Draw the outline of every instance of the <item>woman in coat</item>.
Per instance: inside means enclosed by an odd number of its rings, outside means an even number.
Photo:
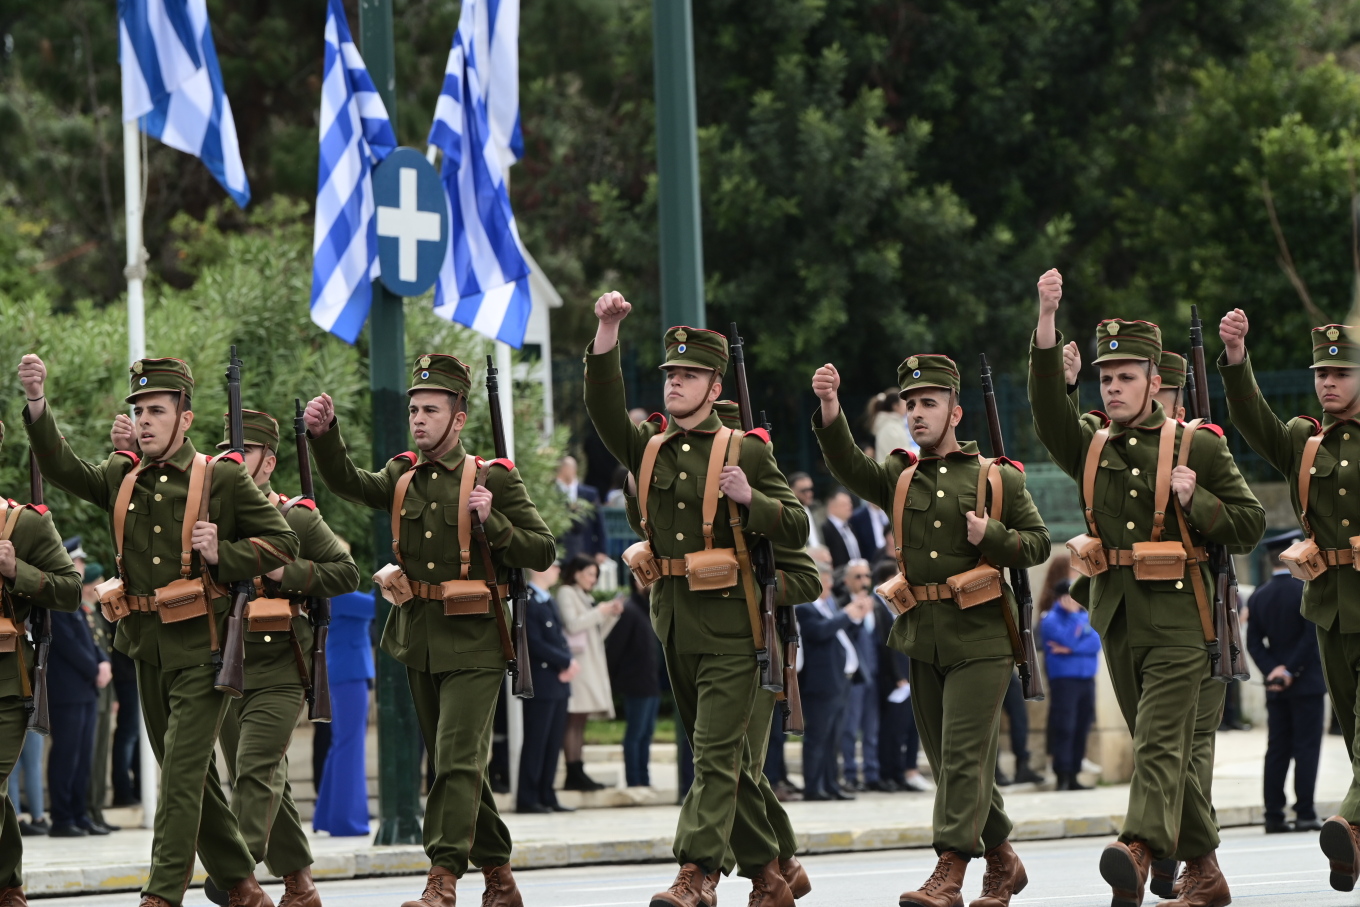
[[[599,569],[594,560],[580,554],[570,560],[562,570],[562,580],[556,598],[569,645],[579,666],[579,673],[571,682],[571,694],[568,706],[568,720],[563,746],[567,771],[564,789],[583,791],[599,790],[605,787],[584,774],[582,754],[586,721],[593,714],[613,719],[615,713],[604,644],[604,639],[622,611],[622,601],[611,601],[596,605],[591,593],[598,579]]]

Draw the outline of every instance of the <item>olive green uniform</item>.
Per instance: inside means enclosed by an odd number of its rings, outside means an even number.
[[[715,591],[691,592],[684,578],[665,576],[651,588],[652,624],[662,643],[677,710],[694,751],[695,779],[681,809],[673,851],[678,864],[694,863],[707,873],[736,866],[740,875],[753,877],[792,844],[775,831],[788,823],[761,770],[775,698],[761,692],[749,613],[741,586]],[[715,412],[689,431],[660,420],[634,425],[628,416],[618,346],[600,355],[587,350],[585,400],[590,417],[609,451],[636,476],[648,441],[659,432],[667,438],[656,459],[647,505],[655,555],[662,558],[680,558],[703,547],[701,507],[714,435],[723,424]],[[752,502],[740,512],[749,544],[765,536],[789,555],[778,575],[779,604],[794,604],[815,599],[820,589],[815,566],[803,551],[808,532],[807,518],[777,466],[769,445],[754,433],[742,440],[739,463],[752,489]],[[712,332],[680,327],[667,333],[667,363],[678,364],[688,348],[711,347],[712,359],[700,361],[697,367],[722,370],[727,358],[725,338]],[[714,548],[734,547],[733,532],[723,512],[712,527]]]
[[[1324,437],[1311,474],[1307,518],[1317,544],[1321,549],[1350,549],[1352,537],[1360,533],[1360,487],[1355,468],[1360,462],[1360,422],[1325,414],[1321,422],[1304,415],[1283,423],[1272,412],[1254,378],[1250,358],[1235,366],[1219,360],[1232,422],[1255,451],[1280,472],[1288,482],[1295,514],[1300,514],[1299,473],[1304,442],[1320,430]],[[1360,571],[1346,565],[1331,568],[1305,585],[1301,609],[1303,616],[1315,624],[1328,690],[1351,757],[1353,777],[1338,814],[1350,822],[1360,825],[1360,749],[1357,745],[1357,717],[1360,713]],[[1315,364],[1332,364],[1342,368],[1360,368],[1360,357],[1344,326],[1328,325],[1313,331]]]
[[[1155,859],[1193,859],[1217,849],[1217,825],[1205,779],[1210,775],[1211,757],[1195,759],[1196,729],[1221,708],[1221,692],[1214,703],[1200,703],[1210,665],[1192,580],[1212,591],[1212,578],[1206,564],[1198,577],[1163,581],[1135,581],[1132,566],[1115,566],[1090,581],[1089,594],[1092,625],[1100,634],[1114,690],[1134,742],[1134,772],[1120,841],[1144,840]],[[1154,401],[1151,417],[1135,428],[1111,422],[1099,413],[1082,415],[1067,394],[1063,373],[1062,339],[1049,349],[1030,348],[1029,393],[1037,434],[1057,465],[1080,484],[1092,436],[1103,427],[1111,430],[1095,479],[1094,516],[1104,547],[1126,549],[1151,539],[1159,436],[1166,414]],[[1219,431],[1197,431],[1188,465],[1197,475],[1197,486],[1186,514],[1194,545],[1217,542],[1237,551],[1249,551],[1264,534],[1264,511],[1242,478]],[[1153,324],[1103,321],[1098,336],[1101,359],[1140,358],[1160,356],[1160,332]],[[1180,541],[1178,522],[1167,513],[1163,541]],[[1175,451],[1178,455],[1184,428],[1178,426]]]
[[[933,819],[933,845],[939,854],[949,850],[967,857],[979,856],[1007,840],[1013,827],[994,779],[1002,705],[1014,668],[1014,655],[1002,608],[1019,617],[1013,593],[1003,582],[1004,598],[962,609],[952,600],[923,600],[893,622],[888,645],[910,656],[913,713],[937,786]],[[1024,473],[1007,461],[1000,467],[1003,495],[1000,519],[990,519],[980,546],[968,543],[966,513],[976,510],[980,459],[976,442],[968,441],[947,456],[924,455],[911,484],[902,519],[901,553],[908,581],[914,586],[944,584],[948,577],[973,569],[983,557],[997,568],[1025,568],[1045,561],[1051,548],[1048,532],[1025,486]],[[831,425],[822,425],[820,411],[814,414],[813,426],[830,472],[851,492],[893,514],[898,477],[917,459],[905,450],[891,453],[881,465],[858,449],[843,410]],[[904,363],[899,382],[904,394],[915,387],[941,387],[958,391],[958,371],[944,356],[919,356]]]
[[[15,548],[16,576],[3,582],[7,615],[17,622],[27,623],[32,607],[71,612],[79,608],[81,580],[46,509],[24,505],[26,510],[18,517],[11,539]],[[23,687],[20,676],[20,660],[31,676],[35,653],[26,636],[21,635],[18,642],[20,652],[0,654],[0,803],[4,811],[0,818],[0,889],[22,886],[22,842],[14,805],[8,798],[8,780],[24,742],[28,716],[22,699]],[[0,514],[0,520],[9,515],[6,511]]]
[[[382,649],[405,665],[421,731],[435,764],[424,820],[424,846],[432,864],[462,877],[471,863],[481,868],[500,866],[510,861],[511,837],[498,813],[487,776],[494,713],[506,666],[495,614],[446,616],[442,601],[417,597],[391,610],[382,637]],[[329,488],[341,497],[390,514],[397,480],[410,469],[416,470],[401,508],[399,545],[408,577],[431,585],[460,577],[458,523],[468,517],[459,508],[459,488],[466,454],[461,442],[438,461],[408,453],[394,458],[378,473],[357,468],[349,457],[337,426],[310,440],[318,471]],[[506,584],[512,569],[546,570],[555,559],[555,540],[528,495],[518,470],[508,460],[495,460],[485,482],[494,499],[484,527],[496,564],[496,582]],[[435,389],[467,394],[467,368],[451,356],[432,355],[420,358],[414,391],[425,381],[446,380]],[[473,540],[469,578],[487,579]],[[450,379],[450,369],[462,372]]]
[[[216,690],[209,621],[196,618],[165,625],[151,612],[134,612],[118,621],[114,646],[135,661],[144,720],[161,773],[149,879],[143,891],[179,905],[193,873],[196,847],[210,876],[225,890],[252,875],[256,865],[222,791],[214,760],[214,747],[229,698]],[[127,594],[148,595],[180,578],[181,531],[187,503],[190,467],[197,451],[187,438],[169,459],[146,463],[129,454],[117,452],[98,465],[79,458],[61,435],[49,404],[37,420],[24,422],[46,480],[68,492],[111,512],[125,474],[140,469],[126,519],[122,577]],[[208,570],[219,584],[244,581],[292,562],[297,553],[297,537],[235,459],[223,459],[214,466],[208,519],[218,527],[219,563]],[[134,364],[134,393],[191,391],[187,365],[178,360],[141,360]],[[231,600],[224,596],[211,602],[217,640],[224,640]],[[200,577],[204,564],[194,551],[190,575]]]

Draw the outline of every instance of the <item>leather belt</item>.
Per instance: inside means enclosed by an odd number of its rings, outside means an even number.
[[[125,594],[126,601],[131,611],[151,612],[155,612],[155,600],[154,595],[145,595]]]
[[[408,577],[408,581],[413,594],[418,598],[435,601],[443,601],[443,594],[441,585],[421,582]],[[509,597],[509,584],[502,584],[498,586],[503,601]]]
[[[657,557],[655,561],[662,576],[683,577],[687,576],[686,562],[684,558],[663,558]]]
[[[1350,565],[1354,566],[1355,560],[1355,554],[1353,549],[1349,548],[1341,549],[1319,549],[1329,567],[1334,567]]]
[[[1104,552],[1109,566],[1133,567],[1135,563],[1133,549],[1125,549],[1105,548]],[[1192,549],[1195,558],[1201,563],[1206,562],[1208,558],[1207,550],[1203,547],[1196,547]]]
[[[910,589],[914,597],[920,601],[953,600],[953,591],[946,583],[932,583],[923,585],[911,585]]]

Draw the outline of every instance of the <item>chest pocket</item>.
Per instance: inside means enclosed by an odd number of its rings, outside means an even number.
[[[1123,511],[1128,493],[1128,486],[1130,478],[1128,465],[1117,451],[1108,446],[1101,454],[1101,465],[1097,473],[1096,510],[1111,515],[1120,515]]]
[[[402,518],[400,548],[404,556],[415,558],[420,554],[424,537],[424,517],[428,502],[411,496],[409,492],[403,501],[400,516]]]
[[[1335,511],[1338,488],[1341,483],[1341,469],[1335,456],[1324,447],[1318,450],[1311,478],[1309,513],[1325,517],[1331,516]]]
[[[124,525],[124,548],[130,551],[145,551],[150,547],[151,527],[151,518],[149,512],[151,497],[150,493],[139,488],[132,493],[131,508],[127,513]]]
[[[176,530],[182,528],[184,518],[187,507],[187,499],[181,499],[174,502],[172,506],[172,511],[176,524]],[[209,508],[209,521],[216,523],[220,517],[222,505],[220,499],[215,499],[210,501]]]
[[[674,525],[676,508],[676,487],[678,470],[674,463],[663,464],[658,458],[653,474],[648,504],[649,513],[647,517],[655,529],[669,529]]]
[[[922,483],[914,483],[909,492],[904,512],[904,547],[919,548],[923,546],[927,526],[930,521],[928,512],[934,498],[934,490],[927,490]]]

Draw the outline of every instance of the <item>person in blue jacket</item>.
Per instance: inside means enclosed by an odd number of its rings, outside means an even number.
[[[555,564],[543,572],[529,571],[529,598],[525,623],[528,640],[535,697],[523,701],[523,742],[520,757],[516,811],[520,813],[572,812],[571,808],[559,805],[553,786],[566,728],[571,680],[579,669],[566,639],[556,603],[548,590],[558,582],[560,566]]]
[[[371,626],[375,616],[375,599],[372,593],[353,592],[331,599],[331,620],[326,659],[333,710],[330,747],[326,755],[313,821],[314,830],[327,832],[334,836],[359,836],[369,834],[369,818],[365,745],[370,694],[375,674]]]
[[[1052,585],[1049,599],[1050,609],[1041,621],[1040,633],[1044,644],[1049,686],[1048,742],[1057,781],[1055,789],[1061,791],[1087,789],[1076,780],[1084,758],[1087,738],[1094,715],[1096,686],[1095,682],[1101,645],[1099,635],[1091,626],[1088,612],[1070,594],[1070,581],[1065,578]]]

